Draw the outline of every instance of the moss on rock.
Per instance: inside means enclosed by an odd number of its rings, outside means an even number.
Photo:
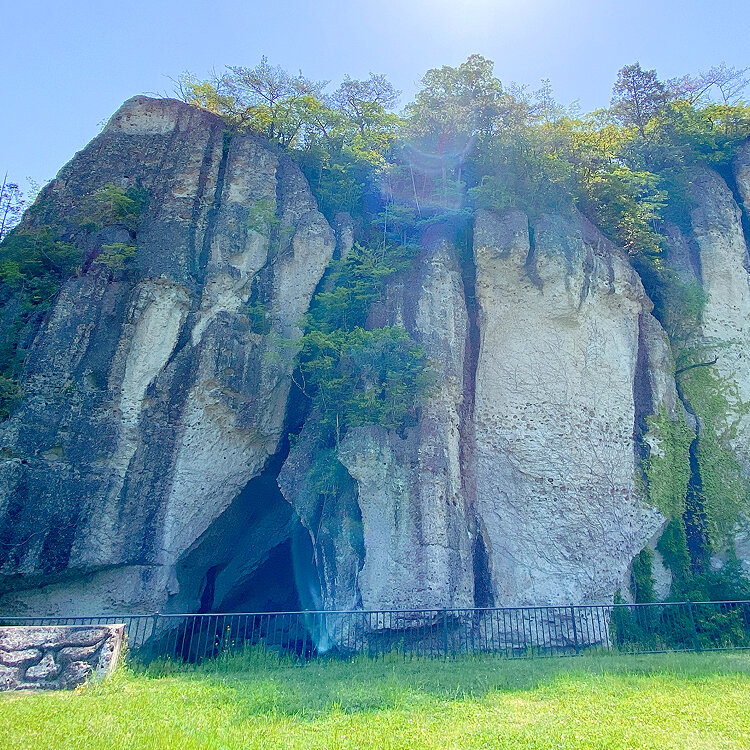
[[[697,455],[702,486],[702,500],[711,547],[715,550],[723,548],[750,503],[750,488],[747,478],[743,474],[741,465],[731,446],[732,441],[736,438],[739,421],[746,414],[750,404],[743,403],[739,397],[736,384],[731,380],[720,376],[709,367],[699,367],[684,373],[681,382],[683,392],[701,423],[697,449]]]
[[[658,413],[646,418],[647,432],[644,439],[649,447],[649,454],[644,463],[648,486],[648,500],[668,518],[679,517],[684,510],[687,485],[690,477],[689,448],[694,435],[683,414],[672,419],[663,406]]]

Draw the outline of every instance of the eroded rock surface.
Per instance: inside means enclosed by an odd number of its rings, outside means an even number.
[[[126,103],[97,138],[60,172],[22,226],[29,230],[49,224],[83,250],[81,271],[66,282],[27,355],[22,403],[0,433],[0,608],[10,613],[89,614],[253,608],[426,608],[611,601],[617,590],[628,596],[630,561],[646,546],[654,549],[667,519],[648,496],[644,459],[664,455],[666,438],[648,419],[658,414],[663,424],[699,425],[678,398],[670,343],[628,258],[580,215],[528,217],[519,211],[478,212],[459,241],[444,226],[427,230],[413,266],[390,278],[381,300],[370,310],[368,325],[403,325],[428,353],[436,378],[428,400],[399,432],[372,425],[351,429],[335,448],[322,446],[315,411],[308,413],[291,377],[300,323],[333,255],[350,249],[358,229],[343,212],[328,226],[301,172],[283,152],[254,137],[228,134],[219,118],[178,102],[138,97]],[[681,283],[700,285],[708,298],[690,344],[718,352],[717,373],[733,386],[726,437],[747,471],[750,290],[742,213],[726,181],[705,169],[695,173],[692,229],[668,226],[669,260]],[[145,189],[149,200],[137,228],[136,255],[121,272],[96,262],[103,245],[130,241],[127,226],[81,229],[81,209],[99,188],[110,185]],[[750,145],[733,165],[737,198],[748,208]],[[324,492],[313,474],[322,449],[336,470]],[[657,590],[666,597],[671,578],[657,556]],[[45,671],[44,652],[12,657]]]
[[[436,371],[436,385],[415,426],[407,429],[403,435],[374,426],[355,428],[346,434],[337,453],[351,480],[343,482],[337,495],[324,501],[311,487],[307,476],[315,450],[314,414],[279,476],[281,488],[310,533],[315,547],[324,605],[337,608],[360,606],[369,609],[473,605],[472,551],[467,501],[463,485],[460,441],[461,413],[464,403],[464,359],[469,327],[457,250],[443,239],[427,245],[415,270],[390,288],[387,302],[372,314],[373,322],[406,325],[425,348]]]
[[[716,355],[715,371],[724,382],[723,391],[728,400],[728,408],[725,416],[727,428],[731,427],[730,445],[743,462],[745,470],[750,474],[750,415],[744,405],[750,402],[750,261],[742,224],[741,211],[725,181],[713,171],[706,169],[697,173],[691,186],[695,205],[691,216],[693,237],[697,246],[702,286],[706,299],[701,318],[701,349],[703,359],[708,360]],[[747,177],[747,168],[740,159],[737,171],[738,183],[745,198],[750,197],[750,182]]]
[[[676,421],[683,413],[675,389],[670,347],[639,279],[625,257],[582,218],[543,217],[537,224],[531,249],[528,218],[518,211],[498,215],[480,211],[474,229],[475,291],[452,243],[437,242],[419,258],[420,273],[391,286],[388,299],[373,314],[381,322],[405,324],[426,348],[437,371],[437,384],[416,425],[401,436],[378,427],[353,428],[343,439],[337,455],[356,483],[356,501],[335,509],[339,518],[361,518],[360,554],[346,556],[363,608],[459,606],[609,600],[618,589],[627,591],[630,561],[664,527],[665,517],[647,502],[639,453],[645,416],[662,411]],[[282,489],[293,504],[300,507],[300,479],[306,467],[293,452],[282,473]],[[468,311],[465,290],[467,283],[479,309]],[[343,541],[333,538],[330,545],[340,550]],[[317,524],[319,508],[307,515]]]
[[[0,488],[0,571],[7,591],[4,607],[52,612],[69,608],[75,587],[86,589],[74,610],[149,611],[166,607],[194,608],[197,601],[181,600],[174,566],[275,453],[283,434],[291,361],[272,349],[274,337],[292,342],[300,333],[298,325],[336,245],[333,232],[319,212],[301,173],[291,161],[250,136],[228,136],[220,119],[178,102],[138,97],[126,103],[97,138],[66,167],[43,194],[42,209],[26,219],[30,228],[54,217],[76,215],[77,207],[103,185],[140,186],[150,195],[138,232],[136,258],[127,273],[114,276],[107,268],[84,261],[83,272],[64,285],[57,303],[29,353],[25,381],[26,399],[4,430]],[[253,294],[262,302],[267,330],[257,332],[247,310]]]
[[[481,342],[477,373],[474,417],[476,449],[476,511],[481,520],[491,564],[493,587],[498,603],[597,601],[608,598],[626,581],[630,560],[664,521],[658,512],[646,505],[636,482],[638,467],[633,445],[638,406],[635,401],[666,394],[634,393],[639,369],[655,364],[649,337],[641,331],[660,327],[650,316],[652,305],[626,258],[584,221],[543,216],[535,225],[532,249],[527,217],[517,211],[499,215],[480,213],[474,232]]]

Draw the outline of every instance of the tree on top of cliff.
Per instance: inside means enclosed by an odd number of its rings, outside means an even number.
[[[716,98],[725,105],[730,106],[738,104],[742,100],[742,96],[750,82],[750,78],[747,74],[750,68],[738,69],[723,62],[695,76],[689,75],[670,80],[667,85],[670,93],[675,99],[683,99],[692,105],[708,103]]]
[[[202,82],[189,73],[183,73],[178,80],[177,95],[184,101],[215,112],[224,118],[232,126],[239,129],[248,128],[262,133],[286,146],[291,146],[303,133],[304,127],[313,121],[307,111],[319,105],[326,82],[314,81],[301,75],[293,76],[279,66],[270,65],[265,55],[256,67],[231,66],[222,74],[212,73],[210,78]]]
[[[343,81],[331,98],[332,104],[356,125],[361,135],[364,136],[367,129],[380,126],[389,113],[396,105],[401,92],[396,90],[383,74],[371,74],[367,80],[358,80],[346,75]]]
[[[638,62],[621,68],[618,73],[618,77],[613,89],[613,94],[611,102],[613,113],[617,120],[626,126],[636,126],[642,138],[646,138],[646,127],[649,121],[661,110],[668,98],[667,90],[659,80],[655,70],[643,70]]]
[[[25,205],[25,201],[18,184],[7,181],[7,172],[0,188],[0,242],[19,221]]]
[[[464,139],[482,132],[491,132],[495,122],[500,116],[507,101],[501,81],[494,76],[494,63],[480,55],[472,55],[458,67],[445,66],[428,70],[422,79],[423,86],[412,103],[406,107],[407,121],[407,135],[432,141],[437,149],[445,148],[458,139]]]

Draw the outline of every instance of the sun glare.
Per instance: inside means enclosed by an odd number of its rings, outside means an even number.
[[[444,0],[417,0],[417,7],[426,25],[442,31],[491,33],[497,24],[505,24],[517,17],[520,13],[529,11],[529,3],[523,4],[509,0]]]

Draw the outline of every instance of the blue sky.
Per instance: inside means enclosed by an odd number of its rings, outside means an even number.
[[[494,60],[499,79],[537,86],[541,78],[550,78],[559,101],[566,103],[578,99],[585,110],[607,105],[617,69],[636,60],[667,78],[704,69],[722,61],[738,67],[750,66],[750,2],[739,0],[632,0],[625,2],[598,0],[463,0],[371,0],[367,2],[280,0],[142,1],[104,2],[17,0],[0,12],[0,23],[4,68],[0,82],[0,172],[25,185],[27,176],[44,183],[99,131],[100,125],[130,95],[170,92],[170,79],[186,69],[201,75],[227,64],[253,65],[265,54],[271,62],[336,84],[345,73],[364,78],[371,72],[386,74],[409,101],[426,69],[444,64],[457,65],[475,51]]]

